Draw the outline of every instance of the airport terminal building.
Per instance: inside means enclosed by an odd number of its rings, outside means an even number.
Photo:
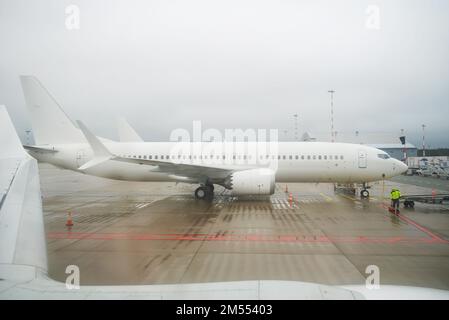
[[[363,133],[357,131],[350,133],[337,132],[335,138],[335,142],[352,143],[367,145],[383,150],[392,157],[402,161],[403,157],[404,151],[404,146],[402,145],[398,134],[392,133],[377,133],[373,132]],[[316,134],[312,134],[306,131],[302,136],[301,141],[316,141],[329,142],[331,141],[331,137],[330,133]],[[406,149],[407,157],[416,157],[418,152],[417,147],[406,140],[405,149]]]

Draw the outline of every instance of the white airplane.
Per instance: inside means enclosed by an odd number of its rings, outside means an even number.
[[[204,199],[213,197],[214,184],[220,185],[229,190],[232,195],[270,195],[274,193],[275,182],[300,182],[363,183],[362,197],[369,197],[366,183],[392,177],[405,172],[408,168],[404,163],[390,157],[386,152],[372,147],[357,144],[314,142],[144,142],[126,122],[122,120],[120,126],[121,143],[97,137],[82,123],[78,121],[78,127],[70,120],[55,100],[34,76],[21,76],[22,85],[31,120],[36,145],[25,147],[35,159],[64,168],[111,179],[138,181],[171,181],[191,183],[200,185],[195,192],[196,199]]]
[[[48,277],[47,253],[37,161],[28,155],[23,148],[11,122],[4,106],[0,106],[0,188],[1,192],[0,205],[0,300],[11,299],[161,299],[229,300],[241,299],[248,300],[304,299],[343,299],[347,300],[364,299],[438,299],[445,300],[449,299],[449,291],[427,288],[385,285],[375,290],[362,285],[340,286],[333,286],[295,281],[261,280],[160,285],[108,286],[78,286],[76,281],[58,282]]]

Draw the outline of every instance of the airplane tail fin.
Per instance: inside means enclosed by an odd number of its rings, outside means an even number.
[[[122,117],[118,117],[117,122],[118,122],[118,126],[119,138],[120,142],[143,142],[143,140],[136,132],[126,120],[126,119]]]
[[[3,145],[0,149],[0,257],[0,279],[26,281],[34,279],[40,274],[47,274],[47,255],[40,188],[37,161],[25,152],[19,139],[5,107],[0,105],[0,145]]]
[[[35,141],[37,145],[58,144],[62,143],[66,144],[73,143],[85,143],[84,137],[80,131],[68,117],[60,106],[52,96],[39,81],[35,76],[20,76],[22,87],[30,117]]]

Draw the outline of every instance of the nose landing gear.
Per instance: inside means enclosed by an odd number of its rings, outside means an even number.
[[[360,194],[361,198],[369,198],[369,191],[366,189],[362,189],[364,190],[361,190]]]
[[[360,195],[362,199],[364,199],[369,198],[369,191],[367,189],[370,187],[366,185],[368,184],[367,183],[363,183],[363,186],[361,192],[360,190]]]

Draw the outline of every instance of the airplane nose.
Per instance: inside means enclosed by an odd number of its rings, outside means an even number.
[[[401,162],[401,168],[400,166],[401,173],[403,173],[407,172],[408,168],[408,167],[405,163]]]
[[[396,160],[396,165],[397,163],[398,170],[400,173],[404,173],[408,170],[408,166],[404,163],[402,161]]]

